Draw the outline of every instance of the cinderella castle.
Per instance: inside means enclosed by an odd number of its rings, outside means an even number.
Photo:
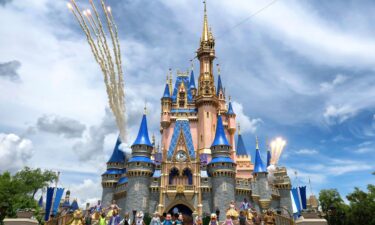
[[[170,212],[176,208],[182,213],[201,215],[219,211],[221,221],[225,216],[225,212],[233,200],[238,208],[245,197],[258,211],[271,208],[282,211],[286,213],[292,211],[290,191],[291,184],[285,167],[277,167],[273,174],[273,180],[269,179],[269,174],[267,170],[267,162],[262,161],[260,150],[256,141],[254,162],[247,150],[236,122],[236,114],[231,102],[226,99],[225,91],[219,73],[215,78],[213,70],[213,62],[215,58],[215,38],[209,28],[205,5],[204,10],[203,29],[197,54],[197,58],[201,64],[197,84],[193,70],[189,73],[178,72],[174,86],[170,76],[161,97],[161,119],[160,123],[161,141],[161,148],[155,145],[154,137],[150,142],[148,131],[146,113],[142,117],[138,135],[131,147],[132,153],[128,158],[119,148],[121,141],[117,141],[112,155],[107,163],[107,170],[102,175],[102,204],[109,205],[113,199],[124,212],[141,211],[151,214],[156,211],[160,213]]]

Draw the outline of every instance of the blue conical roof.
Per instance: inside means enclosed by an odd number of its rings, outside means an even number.
[[[134,145],[147,145],[151,147],[152,147],[152,145],[150,141],[148,133],[147,122],[146,115],[144,114],[142,118],[142,119],[140,127],[137,138],[133,144]]]
[[[244,155],[248,155],[247,152],[246,148],[243,141],[241,133],[240,135],[239,133],[237,141],[237,145],[236,154],[239,155],[243,156]]]
[[[267,172],[266,167],[265,167],[261,158],[259,149],[256,149],[255,158],[254,173],[256,173]]]
[[[270,166],[271,154],[271,153],[268,149],[267,154],[267,167]]]
[[[71,211],[74,211],[79,209],[79,208],[78,204],[76,200],[74,200],[71,205],[70,208]]]
[[[222,90],[223,93],[223,88],[220,74],[219,73],[218,78],[217,93],[217,97],[219,95],[219,91]]]
[[[121,151],[119,147],[120,147],[121,143],[120,137],[118,137],[118,138],[115,145],[113,152],[109,160],[108,159],[108,163],[124,163],[125,161],[125,155],[123,151]]]
[[[235,114],[233,110],[232,104],[233,103],[229,102],[227,114],[230,115],[234,115]]]
[[[164,94],[163,93],[163,98],[170,98],[170,92],[168,82],[165,87]]]
[[[190,78],[189,85],[190,90],[191,89],[195,89],[196,88],[194,74],[193,70],[191,70]]]
[[[222,121],[222,119],[221,115],[219,115],[217,121],[216,133],[215,136],[214,140],[212,144],[212,146],[223,145],[230,146],[226,137]]]

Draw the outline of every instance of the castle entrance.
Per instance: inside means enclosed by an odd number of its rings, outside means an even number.
[[[183,221],[184,225],[189,225],[193,224],[192,210],[190,208],[183,204],[178,204],[174,206],[167,212],[169,213],[174,217],[181,213],[183,216]]]

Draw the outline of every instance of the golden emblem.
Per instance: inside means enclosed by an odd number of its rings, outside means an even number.
[[[177,191],[177,193],[183,193],[184,191],[184,186],[182,185],[178,185],[176,189]]]

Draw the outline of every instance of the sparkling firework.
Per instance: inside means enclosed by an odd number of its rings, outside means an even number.
[[[279,137],[277,138],[271,142],[271,160],[270,164],[273,165],[277,165],[279,159],[283,151],[286,144],[286,141]]]
[[[96,61],[100,66],[103,76],[108,98],[109,105],[115,117],[117,125],[120,131],[120,137],[123,143],[126,142],[125,119],[124,86],[121,55],[120,50],[120,44],[118,36],[118,30],[113,18],[110,7],[105,5],[104,0],[100,0],[101,9],[104,19],[104,24],[102,21],[101,16],[94,3],[93,0],[89,0],[91,7],[92,8],[81,11],[75,0],[71,0],[67,5],[73,14],[76,20],[85,34],[89,45]],[[108,33],[111,41],[107,41],[107,35]]]

